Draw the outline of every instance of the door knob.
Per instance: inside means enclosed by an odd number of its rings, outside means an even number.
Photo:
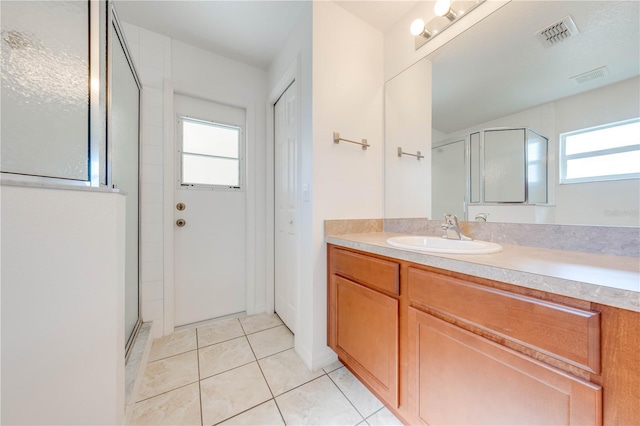
[[[179,219],[176,221],[176,225],[179,227],[184,227],[186,225],[186,221],[183,219]]]

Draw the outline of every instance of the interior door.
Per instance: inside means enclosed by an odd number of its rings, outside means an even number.
[[[296,326],[298,267],[297,194],[297,128],[296,105],[296,86],[293,82],[275,104],[274,122],[275,136],[275,250],[274,256],[275,262],[275,311],[291,331],[295,333]]]
[[[174,241],[175,325],[178,326],[246,311],[246,200],[243,182],[243,165],[245,110],[212,102],[175,94],[176,130],[176,174],[177,180],[174,193]],[[229,134],[234,135],[237,130],[239,139],[237,149],[226,139]],[[194,142],[189,142],[192,134],[202,136]],[[232,170],[235,165],[239,168],[234,176]],[[238,181],[233,181],[233,176],[237,177]]]

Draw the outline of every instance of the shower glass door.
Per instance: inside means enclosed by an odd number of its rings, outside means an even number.
[[[125,347],[129,348],[139,324],[140,313],[139,304],[139,122],[140,86],[133,64],[130,59],[124,38],[114,14],[110,31],[110,61],[109,134],[110,184],[126,194],[125,298]]]

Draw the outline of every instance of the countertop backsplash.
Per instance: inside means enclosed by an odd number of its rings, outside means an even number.
[[[474,239],[489,241],[497,243],[564,250],[635,257],[640,257],[640,228],[626,227],[569,225],[462,222],[460,227],[464,233]],[[435,236],[442,235],[442,220],[431,220],[424,218],[401,218],[397,219],[376,219],[330,220],[325,221],[325,235],[330,236],[355,233],[376,232],[388,232]]]

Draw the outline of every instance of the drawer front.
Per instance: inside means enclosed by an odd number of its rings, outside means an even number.
[[[600,314],[596,312],[586,311],[482,286],[458,279],[409,267],[409,300],[412,305],[425,307],[507,338],[538,351],[597,374],[600,370]]]
[[[330,255],[331,261],[330,267],[333,274],[337,274],[369,287],[397,295],[399,294],[399,264],[392,262],[363,255],[351,252],[334,247],[331,247]]]

